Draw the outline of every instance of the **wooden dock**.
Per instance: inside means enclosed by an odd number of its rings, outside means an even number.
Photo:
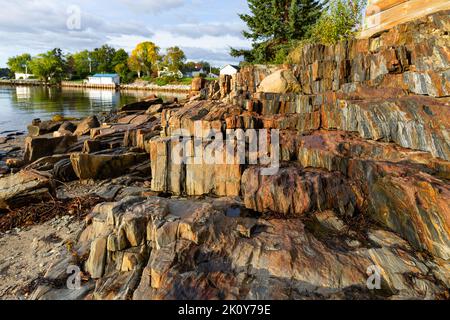
[[[382,31],[387,30],[397,25],[440,11],[450,9],[450,0],[369,0],[364,23],[364,28],[360,35],[360,38],[368,38]]]

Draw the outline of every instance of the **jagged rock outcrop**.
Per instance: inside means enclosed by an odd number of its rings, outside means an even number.
[[[75,144],[78,141],[76,136],[63,136],[61,137],[54,137],[50,138],[42,137],[27,137],[25,143],[25,148],[24,159],[26,163],[31,163],[41,158],[54,155],[55,154],[63,154],[67,152],[69,148]]]
[[[148,112],[131,112],[90,131],[91,137],[85,143],[85,153],[70,156],[79,178],[104,178],[132,165],[118,160],[112,169],[108,162],[140,151],[149,153],[151,172],[151,191],[134,193],[147,197],[121,197],[122,201],[99,204],[87,219],[87,226],[75,247],[77,259],[68,256],[64,263],[77,263],[91,278],[71,296],[91,299],[448,299],[450,247],[450,108],[448,77],[450,68],[449,37],[450,15],[448,11],[435,14],[379,34],[368,39],[345,41],[333,46],[307,45],[302,48],[297,66],[249,66],[233,77],[225,76],[207,86],[211,100],[189,102],[157,105]],[[210,136],[205,137],[205,130],[225,134],[228,129],[278,129],[280,136],[279,168],[270,175],[261,174],[268,166],[249,162],[250,151],[245,153],[244,162],[198,163],[196,146],[203,150],[217,141]],[[264,83],[281,76],[287,68],[297,81],[296,93],[282,85],[268,92]],[[380,290],[371,290],[367,285],[369,274],[377,269],[382,277]],[[60,288],[39,287],[34,293],[36,299],[53,298]],[[48,276],[64,278],[60,261],[48,272]],[[102,193],[112,200],[120,188],[113,184]]]
[[[91,129],[100,127],[100,123],[97,117],[95,115],[86,118],[78,124],[78,125],[76,129],[73,134],[77,136],[82,136],[90,133]]]
[[[62,123],[62,122],[58,121],[54,121],[50,120],[46,121],[42,121],[39,119],[35,119],[32,124],[28,126],[28,130],[29,136],[34,137],[45,134],[52,133],[56,131],[61,127]]]
[[[151,96],[147,98],[137,102],[126,105],[121,108],[121,111],[144,111],[148,109],[150,107],[154,105],[158,105],[163,103],[162,99],[155,96]]]
[[[353,193],[350,185],[341,174],[337,173],[324,172],[302,168],[294,166],[288,166],[290,167],[280,168],[276,174],[269,176],[262,176],[260,167],[251,167],[244,172],[242,179],[242,194],[245,206],[250,209],[260,212],[273,212],[282,214],[293,217],[317,211],[334,210],[338,211],[342,215],[353,216],[356,205],[356,197]]]
[[[101,204],[93,212],[89,226],[83,233],[77,246],[78,254],[89,252],[86,268],[97,281],[95,289],[90,291],[89,298],[100,299],[302,299],[426,298],[430,299],[443,297],[448,283],[444,263],[413,254],[408,243],[389,231],[369,227],[365,233],[357,232],[330,212],[314,215],[304,221],[297,219],[275,219],[267,220],[256,217],[226,217],[226,207],[232,205],[233,201],[212,200],[204,202],[155,198],[128,198],[118,203]],[[367,271],[378,265],[382,278],[382,290],[368,290],[367,285]],[[48,293],[38,288],[34,298],[45,299]],[[87,295],[92,285],[89,281],[78,291]],[[55,274],[60,265],[55,264],[48,274]],[[335,219],[336,223],[326,223],[327,219]]]
[[[180,148],[181,143],[171,138],[155,138],[150,141],[150,148],[152,175],[152,190],[180,195],[199,196],[209,194],[213,194],[219,196],[239,196],[240,192],[240,184],[242,172],[242,167],[236,160],[234,164],[227,164],[226,159],[220,164],[215,164],[195,163],[195,153],[185,161],[191,163],[177,163],[173,161],[173,155],[172,150]],[[193,148],[192,142],[185,148]]]
[[[21,171],[19,173],[0,178],[0,209],[13,209],[36,202],[51,200],[51,195],[54,191],[54,185],[52,179],[36,173],[28,171]]]
[[[226,118],[233,114],[238,114],[243,111],[239,107],[227,105],[220,102],[200,101],[186,104],[183,108],[176,110],[165,109],[162,114],[162,137],[154,137],[149,141],[147,150],[149,150],[152,169],[152,187],[153,191],[165,192],[180,195],[194,195],[214,194],[220,196],[238,196],[240,192],[240,181],[243,169],[235,158],[232,165],[228,164],[225,154],[222,163],[214,164],[196,163],[195,159],[196,155],[193,151],[190,157],[180,164],[173,161],[173,150],[179,148],[185,150],[194,148],[192,141],[186,145],[174,139],[172,135],[185,135],[200,138],[210,130],[216,130],[222,132]],[[204,142],[203,148],[209,143]]]
[[[137,164],[146,161],[148,156],[144,153],[137,154],[135,153],[128,153],[116,155],[106,154],[107,155],[95,154],[97,155],[78,153],[73,153],[70,158],[74,171],[78,178],[83,180],[88,179],[106,179],[120,176],[126,173],[129,169]]]
[[[449,96],[449,74],[450,56],[447,49],[450,45],[449,26],[449,10],[436,13],[396,27],[368,38],[343,41],[333,46],[317,45],[304,45],[295,60],[292,68],[302,88],[300,93],[306,95],[317,95],[332,91],[346,90],[346,88],[360,85],[376,88],[402,89],[413,94],[441,97]],[[241,105],[253,95],[262,81],[276,70],[276,67],[256,66],[242,68],[240,73],[231,80],[231,91],[227,99]]]
[[[263,177],[259,174],[260,168],[249,168],[244,172],[242,180],[242,193],[246,207],[262,212],[268,211],[293,215],[319,210],[333,209],[343,214],[353,214],[354,208],[402,235],[418,250],[426,250],[443,259],[449,259],[450,246],[449,227],[450,209],[447,202],[450,197],[450,188],[447,182],[450,166],[449,162],[433,158],[429,154],[411,151],[388,143],[369,142],[346,133],[321,131],[308,136],[301,136],[292,132],[284,132],[282,138],[284,149],[281,159],[295,161],[305,168],[326,169],[328,173],[318,172],[294,167],[282,168],[275,176]]]

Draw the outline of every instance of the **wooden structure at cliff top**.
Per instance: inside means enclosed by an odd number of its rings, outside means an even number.
[[[389,29],[399,24],[403,23],[443,10],[450,9],[450,0],[369,0],[364,23],[364,28],[359,38],[368,38],[379,32]]]

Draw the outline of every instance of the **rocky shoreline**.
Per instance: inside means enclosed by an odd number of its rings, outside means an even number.
[[[450,299],[450,275],[450,77],[450,12],[444,11],[394,28],[365,40],[343,42],[335,46],[305,46],[301,64],[293,66],[249,66],[233,77],[224,76],[211,83],[198,78],[193,82],[189,100],[164,102],[155,95],[123,107],[119,112],[97,115],[75,122],[35,122],[28,127],[29,136],[0,144],[0,166],[6,169],[0,179],[0,256],[0,298],[27,299]],[[191,152],[182,164],[173,161],[183,140],[173,136],[182,128],[194,142],[199,139],[198,128],[223,133],[233,130],[277,130],[279,134],[279,167],[272,175],[263,175],[267,165],[251,163],[252,151],[244,153],[244,162],[195,164],[195,144],[185,144]],[[68,268],[75,271],[79,284],[74,287],[68,285]],[[207,147],[215,142],[201,140],[200,147]],[[267,136],[258,136],[259,144]]]

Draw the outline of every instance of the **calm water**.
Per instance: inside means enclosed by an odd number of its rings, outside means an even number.
[[[79,118],[105,111],[113,110],[125,104],[134,102],[151,94],[149,91],[138,91],[118,92],[107,90],[68,88],[20,87],[0,86],[0,136],[3,136],[2,132],[11,130],[24,131],[34,118],[39,118],[44,121],[50,119],[55,115],[62,115],[66,117],[72,117]],[[157,94],[163,98],[177,97],[181,99],[186,95],[174,94]]]

